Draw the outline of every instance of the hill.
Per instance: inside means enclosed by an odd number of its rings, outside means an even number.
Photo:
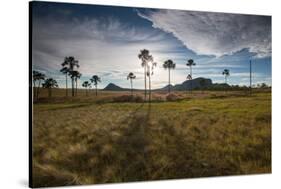
[[[190,90],[191,88],[194,89],[208,88],[212,87],[213,84],[211,79],[201,77],[191,80],[187,80],[180,84],[172,85],[171,86],[170,84],[171,90],[176,91]],[[126,91],[131,89],[125,88],[123,88],[115,84],[111,83],[107,85],[103,90],[110,91]],[[169,85],[166,85],[165,87],[157,89],[154,89],[154,91],[164,91],[168,90],[169,86]],[[137,90],[139,89],[135,89],[133,90]]]
[[[110,83],[102,90],[113,91],[120,91],[127,90],[129,89],[121,88],[121,87],[116,85],[112,83]]]

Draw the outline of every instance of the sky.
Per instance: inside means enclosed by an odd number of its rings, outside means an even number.
[[[186,65],[188,59],[193,59],[196,64],[193,68],[193,78],[202,77],[212,79],[213,83],[224,83],[224,77],[222,71],[229,68],[230,74],[227,82],[232,85],[249,85],[249,61],[252,60],[253,84],[264,83],[271,85],[271,64],[272,59],[271,38],[271,16],[217,13],[177,10],[108,6],[42,2],[33,2],[32,15],[32,61],[33,69],[42,72],[48,77],[56,79],[61,88],[65,88],[65,76],[59,72],[65,56],[74,56],[79,62],[79,71],[83,74],[77,86],[81,87],[82,82],[90,79],[92,75],[98,75],[102,81],[98,87],[103,88],[110,83],[126,88],[131,86],[126,76],[131,72],[135,73],[134,88],[144,89],[144,74],[138,54],[143,49],[148,49],[157,64],[152,77],[152,88],[160,88],[168,85],[168,71],[163,68],[164,61],[171,58],[176,64],[176,68],[171,71],[171,84],[179,84],[185,81],[190,69]]]

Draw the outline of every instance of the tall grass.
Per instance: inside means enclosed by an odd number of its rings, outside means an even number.
[[[89,184],[184,178],[246,174],[271,173],[271,93],[259,93],[252,97],[241,95],[228,95],[223,98],[214,98],[209,95],[198,98],[159,103],[146,103],[112,102],[98,103],[94,101],[58,103],[40,103],[34,105],[33,135],[33,155],[34,187]]]

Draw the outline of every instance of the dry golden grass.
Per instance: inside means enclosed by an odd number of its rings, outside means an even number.
[[[55,97],[48,100],[43,98],[33,106],[33,171],[34,187],[89,184],[184,178],[246,174],[271,173],[271,92],[265,92],[257,93],[250,97],[240,92],[207,92],[195,91],[192,97],[182,92],[175,92],[179,97],[178,101],[169,102],[165,101],[167,94],[163,93],[154,93],[152,104],[129,102],[113,102],[112,97],[126,95],[126,92],[115,93],[111,92],[103,92],[96,98],[94,94],[85,98],[82,92],[78,97],[65,99],[63,95],[57,95],[55,90]]]

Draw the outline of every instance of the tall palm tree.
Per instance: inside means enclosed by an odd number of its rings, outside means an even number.
[[[54,88],[58,87],[57,81],[52,78],[48,78],[48,80],[47,78],[43,84],[43,87],[48,89],[48,96],[51,97],[52,95],[52,88]]]
[[[169,74],[168,85],[168,91],[170,95],[170,84],[171,86],[170,81],[170,71],[171,69],[175,69],[176,65],[173,61],[169,59],[170,60],[166,60],[163,65],[164,69],[168,69]]]
[[[93,75],[91,79],[90,80],[92,84],[93,82],[96,90],[96,97],[97,95],[97,86],[99,82],[101,82],[100,76],[99,78],[97,75]]]
[[[146,81],[147,73],[147,66],[148,62],[153,62],[153,58],[152,55],[149,54],[149,50],[145,49],[144,49],[140,51],[140,54],[138,54],[138,57],[141,61],[141,65],[144,69],[144,81],[145,91],[144,96],[145,94],[145,99],[146,101],[147,91]]]
[[[88,89],[91,85],[92,84],[88,81],[84,81],[82,84],[82,86],[86,88],[86,96],[88,96]]]
[[[192,66],[195,66],[197,64],[192,60],[194,59],[189,59],[186,65],[190,67],[190,73],[191,79],[192,77]],[[192,87],[193,89],[192,83],[192,78],[191,80],[191,90],[190,90],[192,94]]]
[[[136,79],[136,75],[135,77],[134,73],[130,72],[127,77],[127,80],[130,80],[131,88],[131,96],[133,96],[133,79]]]
[[[147,69],[147,75],[149,79],[149,104],[151,101],[151,77],[154,73],[153,71],[155,66],[156,68],[157,64],[156,62],[153,62],[153,58],[152,57],[152,61],[148,62]]]
[[[45,74],[41,73],[42,72],[36,71],[34,69],[33,74],[33,80],[34,90],[35,88],[34,92],[34,96],[37,100],[39,96],[39,90],[41,85],[41,81],[44,80],[45,80]],[[36,81],[38,81],[38,85],[36,88]]]
[[[224,69],[224,72],[223,70],[222,75],[226,76],[225,77],[225,84],[227,84],[227,77],[231,76],[230,75],[230,73],[228,69]]]
[[[82,75],[79,71],[75,70],[73,71],[71,71],[69,72],[71,79],[74,79],[75,85],[75,96],[77,96],[77,90],[78,78],[79,80]]]
[[[61,64],[63,67],[67,67],[69,71],[70,72],[75,71],[76,68],[79,68],[78,60],[74,60],[76,59],[72,56],[68,56],[70,57],[65,57],[64,62]],[[73,80],[71,80],[72,84],[72,96],[76,95],[75,94],[74,87],[75,78],[74,77],[70,78]],[[70,73],[69,75],[71,75]]]
[[[79,71],[76,78],[75,77],[76,89],[76,94],[77,96],[77,91],[78,79],[80,79],[82,75]]]
[[[222,75],[226,76],[225,77],[225,84],[227,84],[227,77],[231,76],[230,75],[230,73],[228,69],[224,69],[224,72],[223,70]],[[227,87],[227,86],[226,85],[226,87]],[[226,92],[226,91],[225,90],[225,92]]]
[[[37,95],[36,81],[38,80],[38,75],[41,74],[37,71],[33,70],[32,74],[33,80],[33,90],[34,90],[33,94],[33,98],[35,99]]]
[[[192,81],[192,77],[189,73],[186,79],[190,81],[191,79]],[[187,84],[186,90],[188,91],[188,86]],[[191,89],[190,92],[191,94]]]
[[[67,77],[69,73],[69,68],[65,66],[59,71],[64,74],[65,74],[66,79],[66,96],[68,96],[68,82],[67,81],[68,81]]]

